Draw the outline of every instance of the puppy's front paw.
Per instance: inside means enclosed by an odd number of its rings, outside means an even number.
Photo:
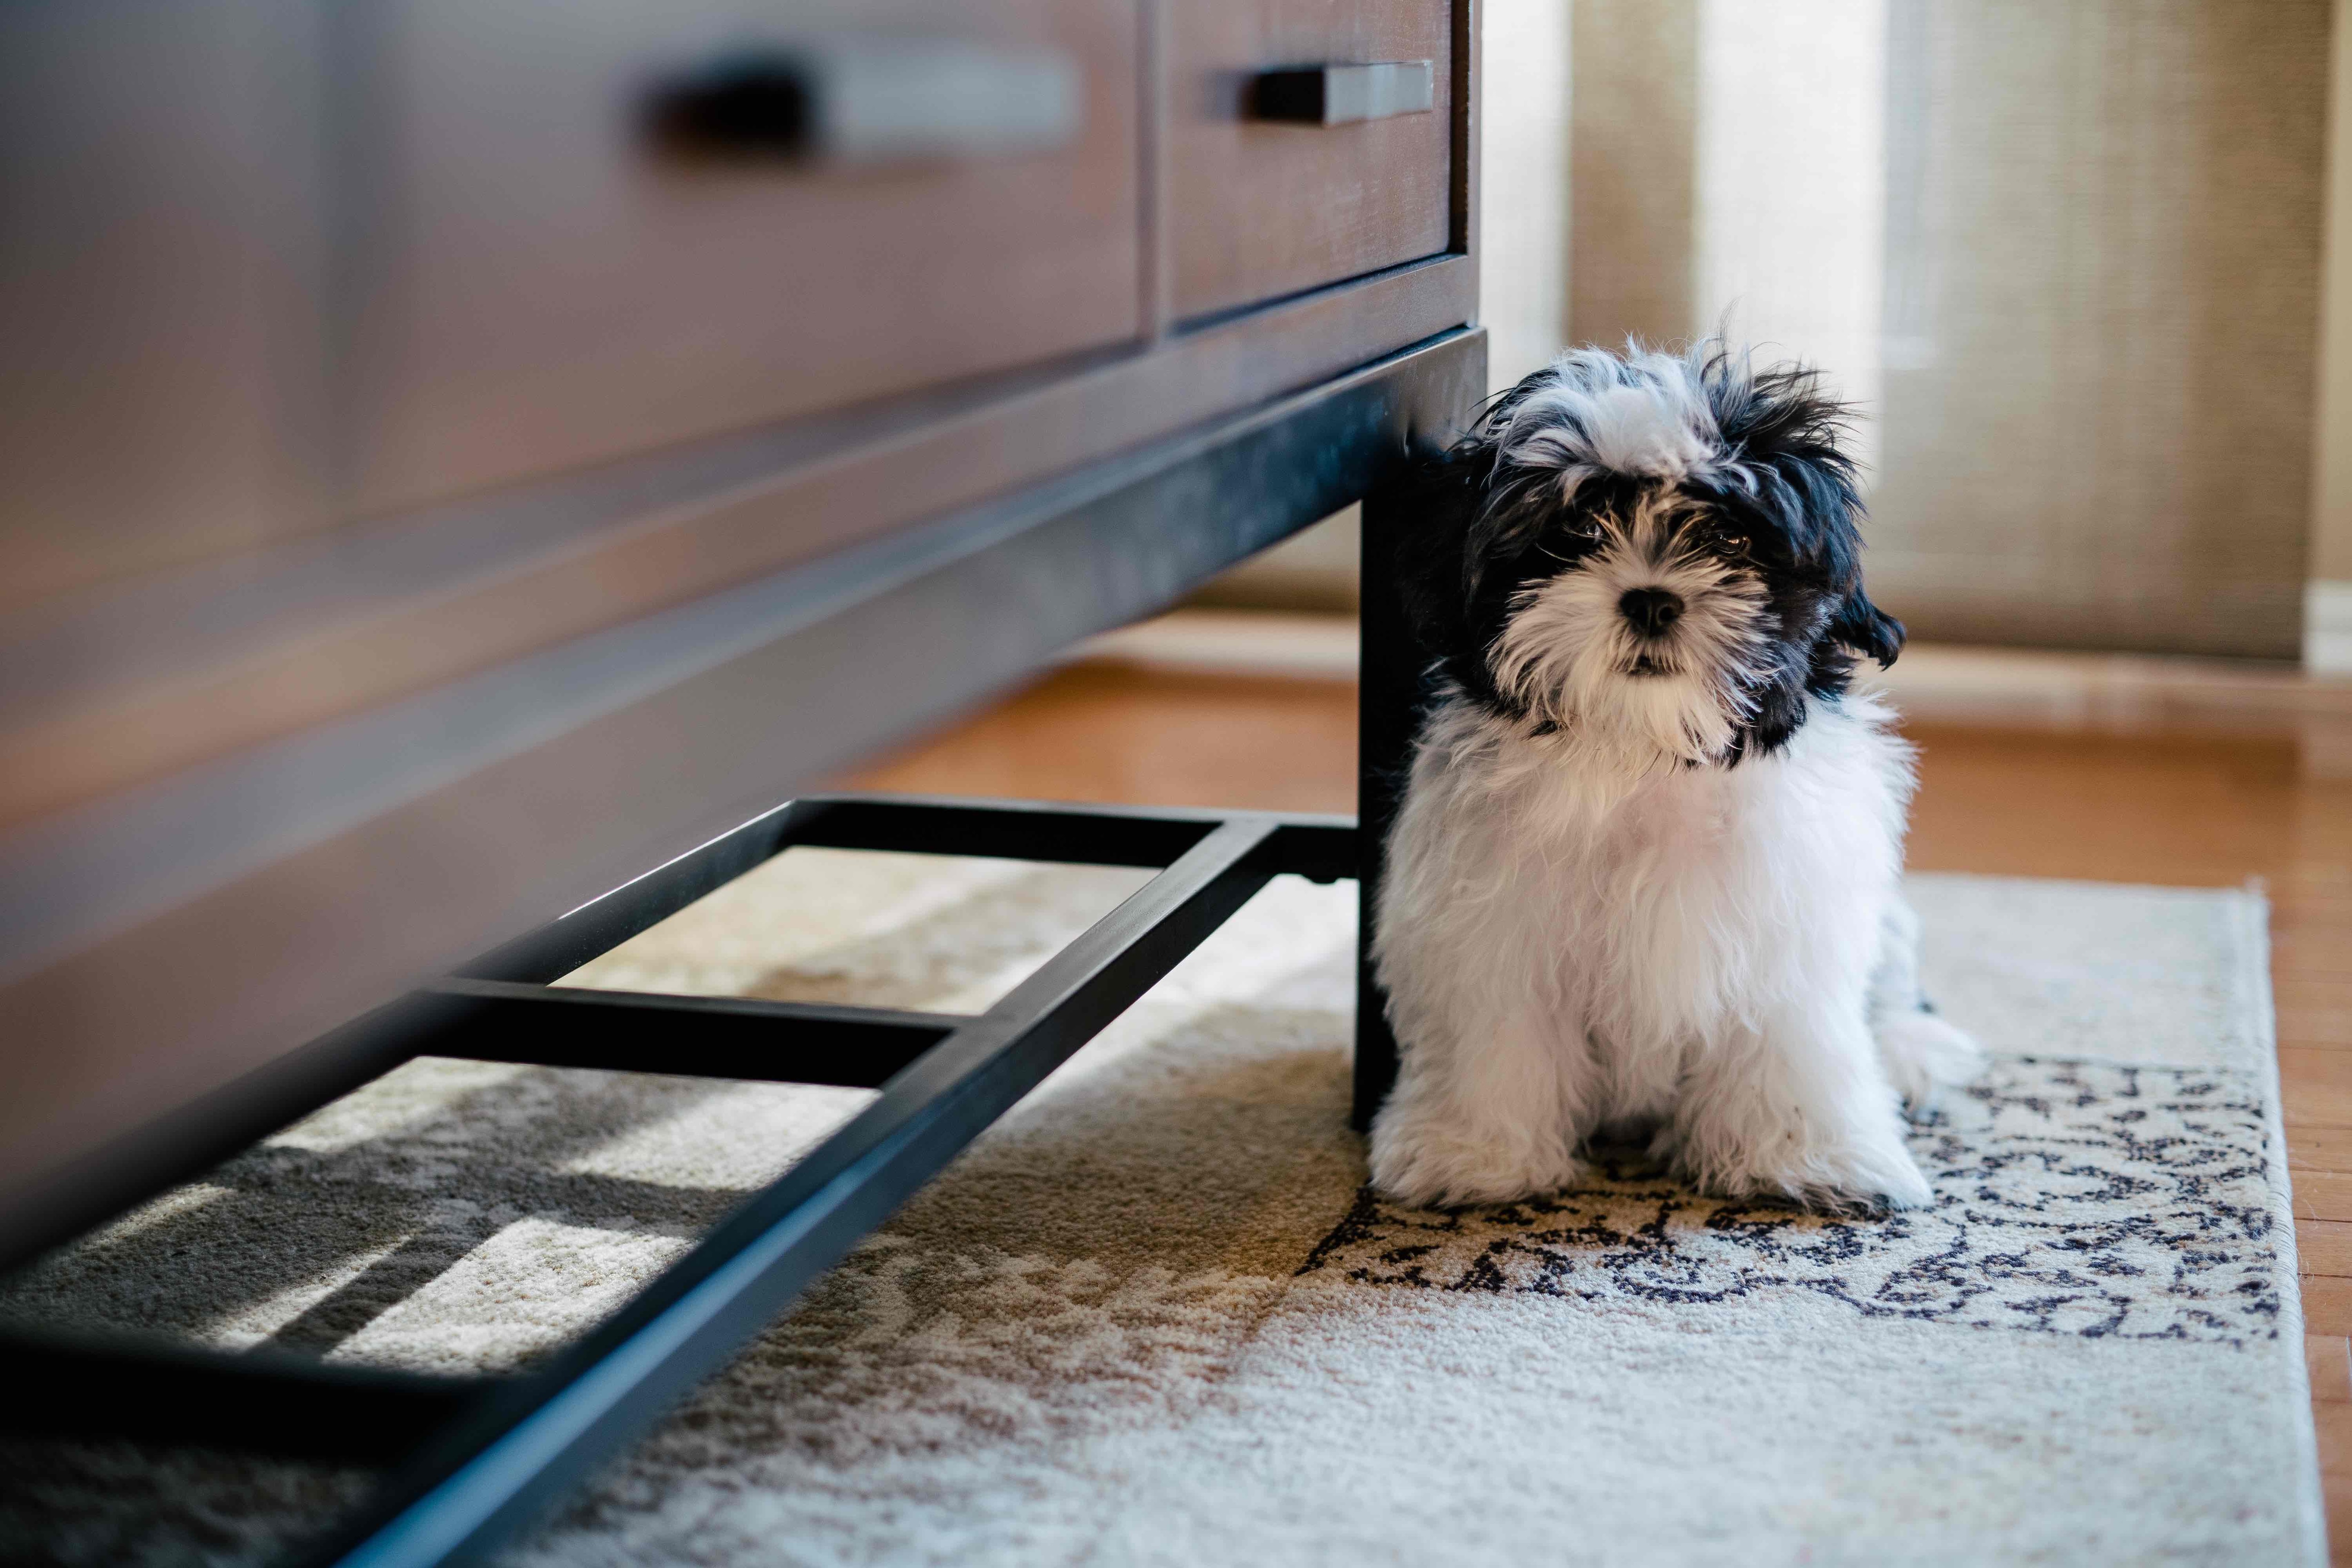
[[[1806,1147],[1787,1144],[1690,1173],[1703,1185],[1737,1197],[1765,1196],[1781,1198],[1821,1212],[1843,1212],[1924,1207],[1933,1203],[1933,1187],[1901,1142],[1889,1138]]]
[[[1566,1146],[1519,1129],[1481,1128],[1442,1113],[1392,1103],[1376,1118],[1370,1135],[1370,1175],[1375,1188],[1390,1199],[1416,1207],[1457,1206],[1509,1202],[1556,1191],[1577,1181],[1584,1169]]]
[[[1824,1209],[1864,1208],[1907,1209],[1928,1206],[1934,1198],[1933,1187],[1909,1152],[1897,1143],[1887,1147],[1837,1149],[1817,1157],[1817,1170],[1807,1174],[1805,1203]]]
[[[1874,1031],[1880,1058],[1890,1082],[1903,1098],[1907,1112],[1916,1117],[1936,1109],[1942,1087],[1962,1085],[1979,1076],[1987,1064],[1984,1051],[1975,1039],[1938,1016],[1922,1010],[1895,1015],[1879,1021]]]

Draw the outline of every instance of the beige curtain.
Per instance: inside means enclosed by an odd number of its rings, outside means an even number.
[[[1874,416],[1872,569],[1879,597],[1924,636],[1959,640],[2282,658],[2297,655],[2308,520],[2328,28],[2326,0],[1576,0],[1570,334],[1579,341],[1690,336],[1729,312],[1737,331],[1820,363]]]

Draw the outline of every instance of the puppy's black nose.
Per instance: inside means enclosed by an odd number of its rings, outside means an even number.
[[[1662,637],[1682,615],[1685,604],[1677,595],[1662,589],[1640,588],[1627,591],[1618,602],[1621,613],[1643,637]]]

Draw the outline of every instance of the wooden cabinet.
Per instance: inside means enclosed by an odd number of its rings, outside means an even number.
[[[0,1017],[38,1050],[0,1051],[0,1258],[113,1179],[174,1115],[302,1061],[309,1043],[466,953],[543,921],[925,722],[1021,678],[1069,639],[1162,606],[1210,573],[1360,493],[1349,489],[1478,396],[1473,148],[1472,7],[1416,0],[203,0],[131,9],[79,0],[17,0],[0,18]],[[1339,125],[1263,122],[1249,85],[1268,68],[1428,61],[1429,109]]]
[[[1450,233],[1454,71],[1454,13],[1444,0],[1202,0],[1171,8],[1170,129],[1175,314],[1192,319],[1270,300],[1445,251]],[[1264,74],[1286,68],[1429,61],[1433,90],[1429,109],[1328,124],[1273,120],[1253,100]]]

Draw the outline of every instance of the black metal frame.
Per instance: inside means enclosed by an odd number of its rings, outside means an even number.
[[[0,1426],[47,1435],[142,1436],[394,1464],[373,1500],[304,1560],[352,1568],[415,1568],[478,1558],[649,1426],[994,1121],[1154,984],[1276,874],[1328,881],[1360,875],[1357,825],[1341,817],[845,795],[794,800],[475,961],[351,1029],[338,1055],[382,1072],[417,1055],[876,1088],[880,1096],[771,1185],[748,1199],[619,1310],[528,1374],[457,1380],[341,1367],[288,1354],[230,1354],[97,1340],[14,1336],[0,1342]],[[984,1013],[974,1016],[565,989],[551,983],[785,849],[801,845],[1161,868],[1158,875]],[[1376,1005],[1369,1013],[1374,1056],[1357,1068],[1360,1123],[1384,1090],[1393,1055]],[[353,1086],[337,1076],[316,1104]]]
[[[283,1125],[420,1055],[877,1089],[880,1096],[772,1184],[750,1197],[617,1312],[527,1374],[451,1379],[339,1366],[285,1352],[224,1353],[106,1337],[0,1333],[0,1429],[53,1436],[142,1437],[391,1467],[372,1500],[300,1561],[410,1568],[478,1559],[655,1420],[1276,874],[1359,879],[1362,916],[1352,1121],[1365,1129],[1394,1080],[1397,1056],[1369,952],[1386,835],[1409,756],[1420,674],[1390,581],[1396,500],[1388,486],[1408,432],[1483,362],[1475,331],[1444,339],[1262,420],[1262,436],[1202,437],[1202,455],[1102,504],[1047,509],[1077,540],[1021,533],[1004,560],[959,557],[958,593],[975,599],[975,564],[1030,579],[1095,560],[1226,559],[1265,540],[1221,541],[1220,530],[1284,531],[1356,494],[1364,496],[1359,818],[833,795],[790,801],[492,951],[171,1118],[79,1193],[0,1236],[0,1269],[199,1173]],[[985,1013],[974,1016],[571,989],[552,982],[795,845],[1160,868],[1160,874]],[[1169,596],[1156,577],[1120,589],[1152,603]]]

